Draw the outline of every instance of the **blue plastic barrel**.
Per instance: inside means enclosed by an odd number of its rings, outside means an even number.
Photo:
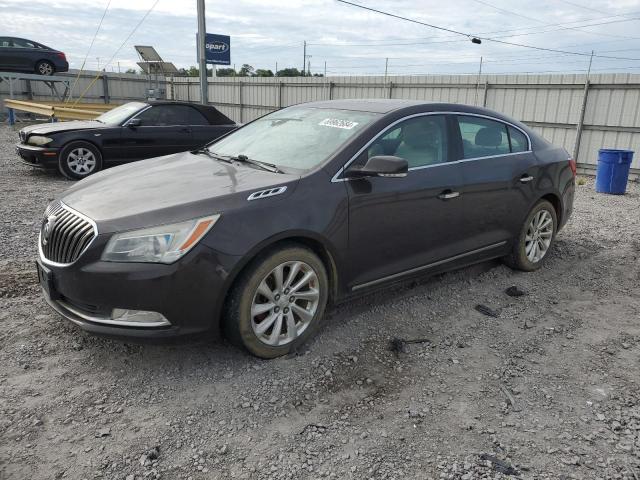
[[[629,150],[607,149],[600,149],[599,152],[595,186],[596,192],[603,193],[621,195],[625,193],[631,163],[632,163],[634,151]]]

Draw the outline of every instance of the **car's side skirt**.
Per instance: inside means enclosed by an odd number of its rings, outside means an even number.
[[[504,246],[507,242],[507,240],[485,246],[481,248],[460,254],[407,270],[393,274],[360,284],[358,284],[352,287],[352,291],[355,291],[376,285],[385,282],[397,279],[442,265],[451,262],[465,258],[473,255]]]

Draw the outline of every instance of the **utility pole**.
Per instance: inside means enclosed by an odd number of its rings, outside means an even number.
[[[327,63],[325,59],[324,64],[324,75],[323,75],[326,79],[327,73],[327,69],[326,71]]]
[[[310,67],[310,60],[308,60],[307,65],[307,76],[311,76]]]
[[[197,0],[198,33],[197,40],[198,38],[198,46],[197,46],[199,65],[200,90],[201,94],[201,103],[206,105],[208,102],[208,86],[206,64],[206,52],[205,48],[206,38],[205,40],[206,32],[205,7],[205,0]]]
[[[578,124],[577,123],[576,136],[572,157],[577,163],[579,153],[584,120],[588,97],[589,88],[590,84],[590,74],[593,58],[594,52],[592,49],[589,63],[585,83],[582,103],[580,113]]]
[[[385,72],[384,76],[385,82],[387,81],[388,71],[388,60],[389,62],[388,56],[385,60]]]
[[[306,39],[303,43],[303,57],[302,72],[302,76],[305,76],[305,66],[307,57],[306,52]]]
[[[278,64],[276,60],[275,65],[274,77],[275,76],[277,76],[278,68]]]
[[[477,102],[478,92],[482,70],[483,57],[481,55],[480,60],[479,69],[477,79],[477,81],[475,93],[474,103],[477,107]]]

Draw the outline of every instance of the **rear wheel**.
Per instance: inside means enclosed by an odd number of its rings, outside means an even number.
[[[76,180],[84,178],[98,171],[102,168],[102,156],[97,147],[90,143],[78,141],[80,142],[73,142],[63,148],[59,155],[59,170],[67,178]]]
[[[36,74],[48,76],[54,75],[55,71],[54,65],[50,62],[45,60],[42,60],[36,63],[35,70]]]
[[[288,245],[271,252],[256,259],[239,280],[229,296],[225,314],[224,327],[227,338],[234,343],[245,348],[258,357],[273,358],[286,354],[308,340],[319,327],[326,306],[328,295],[328,281],[326,271],[322,262],[312,251],[300,246]]]
[[[551,247],[557,231],[557,215],[555,209],[551,203],[545,200],[540,200],[533,208],[525,220],[520,233],[513,246],[512,252],[505,259],[505,263],[514,268],[525,271],[533,271],[539,268]]]

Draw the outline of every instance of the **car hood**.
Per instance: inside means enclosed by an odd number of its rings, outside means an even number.
[[[68,131],[103,128],[107,128],[112,126],[93,120],[88,121],[79,121],[57,122],[27,126],[19,131],[26,136],[34,134],[37,135],[47,135],[67,131]]]
[[[292,192],[299,179],[298,175],[272,173],[241,164],[234,165],[213,159],[203,154],[185,152],[146,160],[108,169],[79,182],[59,198],[63,203],[92,219],[96,222],[101,233],[120,231],[180,221],[227,211],[247,205],[250,194],[267,188],[286,185],[288,187],[283,194],[260,201],[281,201]]]

